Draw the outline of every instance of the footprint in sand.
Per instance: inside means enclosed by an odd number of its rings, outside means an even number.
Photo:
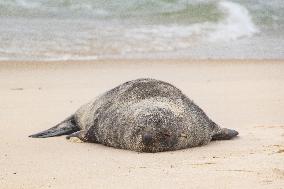
[[[284,170],[282,169],[277,168],[273,168],[272,171],[276,176],[282,179],[284,178]]]
[[[9,90],[25,90],[22,88],[12,88]]]

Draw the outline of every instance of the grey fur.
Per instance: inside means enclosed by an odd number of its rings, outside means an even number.
[[[58,135],[62,135],[62,124],[69,128],[72,128],[74,133],[66,138],[77,137],[86,142],[100,143],[112,147],[142,152],[156,152],[176,150],[198,146],[207,144],[212,140],[223,140],[230,139],[239,133],[236,131],[220,127],[208,118],[204,112],[177,88],[170,84],[165,82],[153,79],[139,79],[127,82],[105,93],[94,100],[84,105],[76,111],[74,115],[64,121],[58,126]],[[50,129],[37,134],[30,136],[40,138],[50,137]],[[70,129],[65,129],[70,134]],[[53,126],[52,131],[57,130]],[[55,132],[51,136],[57,136]]]

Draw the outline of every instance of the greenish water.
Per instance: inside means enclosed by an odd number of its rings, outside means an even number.
[[[0,60],[85,60],[111,58],[195,58],[199,59],[210,58],[256,58],[261,59],[266,58],[270,59],[284,58],[284,1],[280,0],[269,1],[261,0],[244,0],[224,1],[204,0],[200,1],[194,0],[110,0],[106,1],[98,0],[0,0]]]

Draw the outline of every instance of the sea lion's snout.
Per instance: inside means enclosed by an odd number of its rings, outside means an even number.
[[[168,150],[175,145],[176,145],[177,141],[174,135],[173,135],[169,133],[160,132],[156,133],[152,133],[146,132],[148,133],[142,134],[142,138],[143,150],[145,152],[158,152],[160,148],[161,149],[165,149],[162,151],[166,151]]]
[[[148,146],[152,144],[153,142],[153,135],[151,134],[147,133],[142,136],[142,141],[144,145]]]

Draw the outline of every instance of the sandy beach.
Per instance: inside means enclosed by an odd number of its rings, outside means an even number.
[[[66,188],[70,189],[85,188],[262,188],[284,188],[284,61],[262,60],[255,61],[233,60],[214,61],[174,60],[127,60],[79,62],[0,62],[0,171],[0,189]],[[76,143],[65,140],[65,136],[43,139],[34,139],[27,136],[51,127],[73,113],[76,109],[96,96],[128,80],[135,79],[141,77],[149,77],[163,80],[171,83],[178,87],[206,112],[209,117],[221,126],[238,130],[240,134],[236,139],[227,141],[215,141],[205,146],[171,152],[157,153],[140,153],[116,149],[97,144],[85,143]]]

